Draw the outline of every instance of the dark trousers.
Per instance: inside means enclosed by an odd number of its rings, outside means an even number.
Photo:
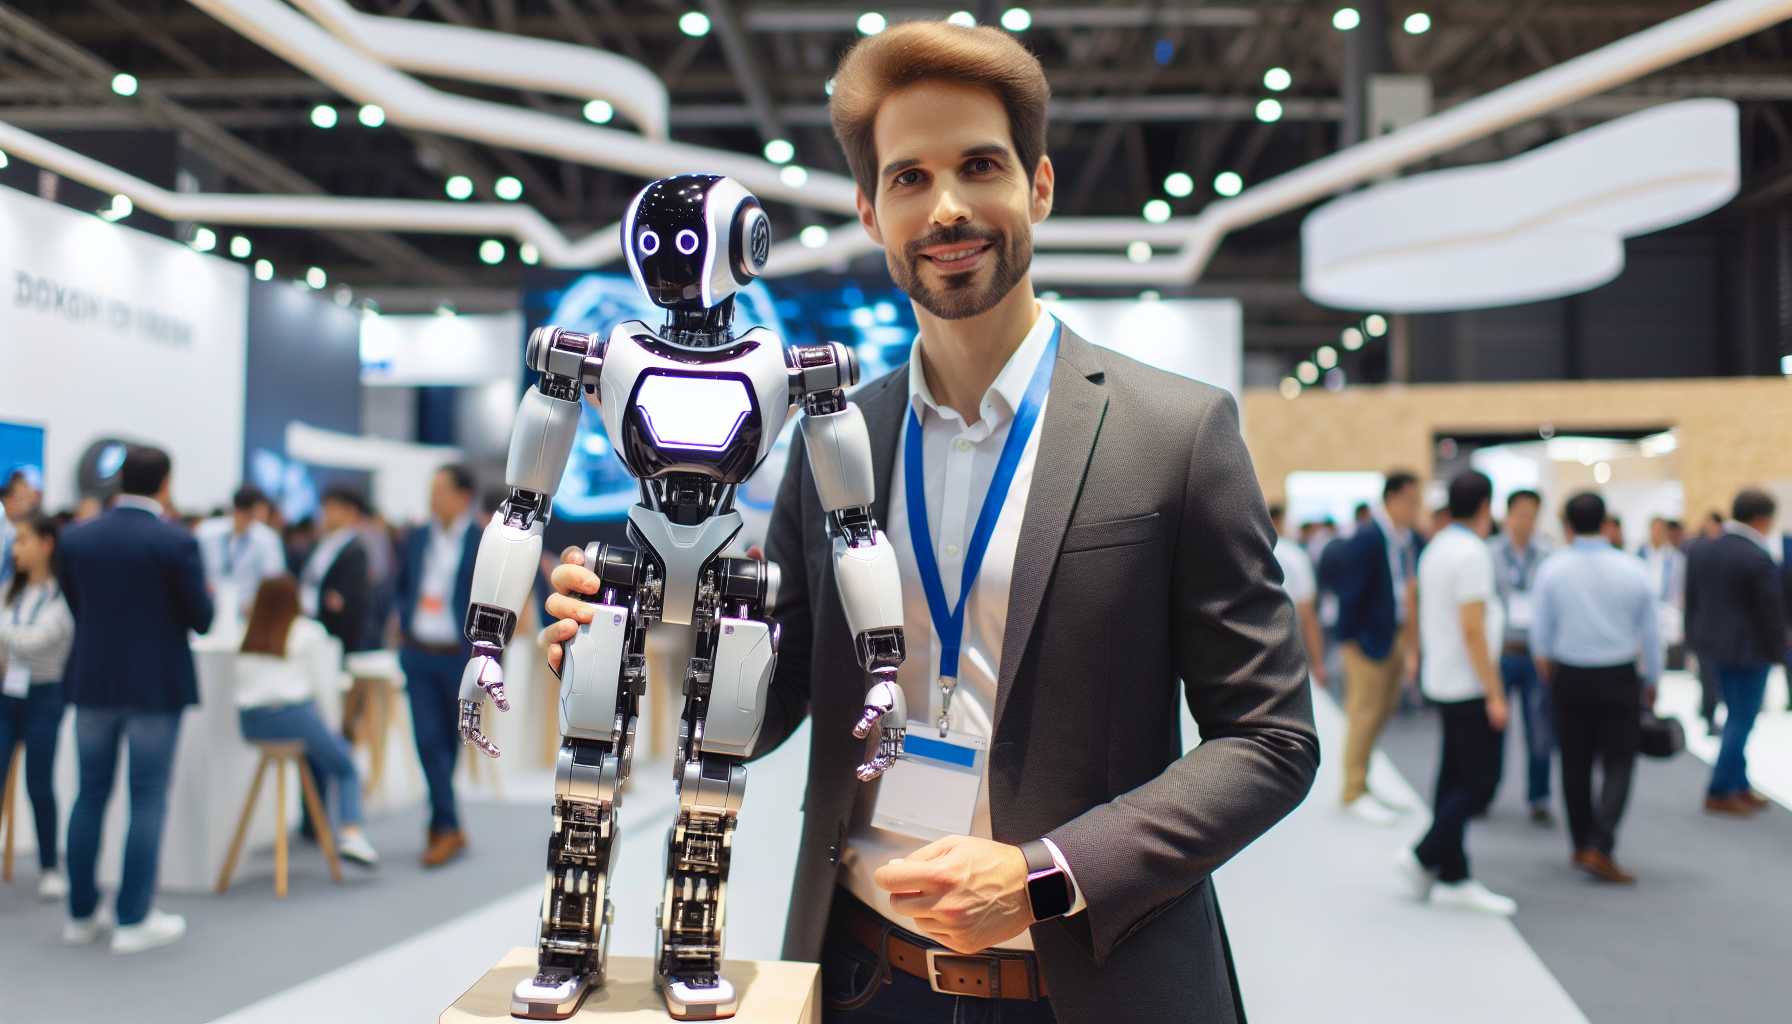
[[[69,916],[87,920],[95,911],[99,897],[96,880],[102,823],[116,775],[120,740],[128,742],[130,815],[124,850],[122,878],[116,900],[116,923],[122,927],[141,923],[151,907],[156,883],[168,790],[181,720],[181,712],[144,712],[125,708],[78,707],[74,718],[79,768],[79,786],[69,825],[67,866],[69,887]]]
[[[954,996],[934,992],[928,982],[890,967],[878,951],[867,949],[851,936],[844,924],[851,909],[863,908],[863,904],[843,889],[837,892],[822,955],[822,990],[824,998],[823,1024],[1044,1024],[1056,1024],[1049,1000],[990,999]]]
[[[1553,719],[1548,696],[1536,670],[1535,661],[1526,653],[1502,653],[1499,666],[1506,697],[1515,717],[1522,714],[1526,771],[1526,801],[1532,807],[1547,806],[1550,798],[1552,765],[1555,746]],[[1496,792],[1503,776],[1504,748],[1502,743],[1500,764],[1496,768],[1494,788]]]
[[[53,783],[53,767],[64,703],[61,685],[56,682],[32,683],[23,699],[0,695],[0,785],[4,785],[15,744],[24,742],[24,785],[32,808],[37,841],[39,868],[44,871],[54,870],[58,866],[59,821]]]
[[[1695,651],[1698,667],[1698,673],[1701,691],[1700,714],[1710,732],[1716,732],[1715,714],[1723,698],[1722,684],[1720,679],[1717,659],[1709,654]]]
[[[401,666],[404,672],[415,742],[429,794],[431,833],[456,830],[460,828],[453,787],[454,773],[462,741],[459,735],[459,690],[466,659],[456,655],[428,653],[407,647],[401,654]]]
[[[1441,883],[1457,883],[1471,877],[1464,839],[1469,819],[1491,799],[1497,780],[1500,750],[1505,737],[1488,722],[1485,699],[1438,703],[1443,729],[1441,758],[1434,799],[1433,824],[1413,852],[1421,864],[1434,872]]]
[[[1750,790],[1745,752],[1748,740],[1763,703],[1770,665],[1721,665],[1718,670],[1728,711],[1722,735],[1720,751],[1715,762],[1708,793],[1712,797],[1726,797],[1746,795]]]
[[[1562,762],[1562,786],[1571,840],[1575,851],[1591,849],[1610,855],[1614,852],[1616,832],[1627,802],[1640,739],[1641,687],[1634,665],[1603,667],[1557,666],[1551,683]],[[1593,774],[1596,764],[1603,774],[1597,798],[1594,794]]]

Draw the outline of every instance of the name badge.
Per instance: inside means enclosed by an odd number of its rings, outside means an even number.
[[[3,682],[0,682],[0,692],[8,697],[23,698],[28,695],[30,680],[29,668],[21,660],[15,659],[15,663],[10,664],[5,672]]]
[[[419,604],[419,610],[427,614],[435,614],[445,610],[445,603],[442,597],[434,595],[425,594],[420,597]]]
[[[1507,616],[1509,624],[1515,629],[1528,630],[1533,622],[1533,611],[1530,595],[1524,591],[1515,591],[1510,594],[1507,603]]]
[[[910,721],[902,758],[880,779],[872,823],[874,827],[929,841],[952,835],[970,835],[987,751],[987,739],[953,730],[940,739],[936,723]]]

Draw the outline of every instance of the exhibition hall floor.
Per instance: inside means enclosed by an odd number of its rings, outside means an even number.
[[[1755,747],[1758,783],[1783,804],[1748,823],[1710,819],[1697,808],[1707,768],[1692,757],[1641,766],[1619,853],[1643,880],[1632,890],[1601,888],[1569,870],[1563,832],[1539,830],[1526,821],[1513,758],[1495,811],[1470,832],[1476,873],[1521,904],[1514,922],[1438,911],[1404,898],[1389,866],[1395,849],[1423,827],[1422,813],[1389,830],[1360,825],[1336,811],[1342,717],[1323,694],[1317,708],[1326,756],[1314,794],[1298,812],[1220,873],[1219,883],[1252,1022],[1403,1022],[1746,1021],[1770,1019],[1792,1000],[1785,922],[1792,919],[1792,816],[1782,806],[1792,792],[1792,716],[1779,709],[1765,714]],[[414,865],[422,827],[421,810],[387,813],[370,826],[386,864],[333,887],[314,848],[297,848],[289,899],[273,898],[271,851],[252,858],[227,897],[168,897],[160,904],[189,917],[189,937],[176,946],[129,958],[57,945],[62,910],[31,900],[35,868],[21,863],[16,884],[0,888],[0,1021],[100,1021],[127,1017],[138,1024],[431,1021],[506,949],[532,942],[551,780],[510,777],[502,799],[472,790],[465,799],[470,855],[438,873]],[[735,851],[728,952],[743,959],[776,957],[794,851],[806,736],[799,734],[774,756],[754,766]],[[639,764],[624,807],[614,954],[650,954],[665,833],[674,806],[668,765]],[[1430,715],[1397,718],[1374,770],[1375,784],[1418,800],[1435,768],[1436,728]],[[1696,683],[1674,678],[1664,688],[1664,704],[1679,710],[1696,703]],[[1709,760],[1711,746],[1694,727],[1694,753]],[[1785,708],[1777,681],[1769,707]]]

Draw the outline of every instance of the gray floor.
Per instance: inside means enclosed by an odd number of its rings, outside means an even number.
[[[540,806],[469,802],[462,806],[463,822],[473,842],[466,857],[437,871],[425,871],[417,864],[425,824],[421,808],[371,821],[368,833],[383,857],[382,866],[370,872],[344,864],[345,885],[331,885],[322,855],[312,846],[296,846],[289,869],[289,897],[274,898],[272,850],[245,862],[227,896],[167,896],[157,905],[188,917],[190,934],[176,946],[128,957],[113,956],[101,945],[72,949],[59,945],[63,906],[35,901],[35,863],[21,865],[14,885],[0,887],[0,1023],[127,1019],[135,1024],[188,1024],[209,1020],[389,946],[464,913],[473,906],[540,881],[548,813]],[[377,897],[379,913],[367,913],[368,902]]]
[[[1748,821],[1713,818],[1700,810],[1709,768],[1687,754],[1669,762],[1640,761],[1616,857],[1641,880],[1635,888],[1605,887],[1570,869],[1565,823],[1546,831],[1527,821],[1518,739],[1509,729],[1505,779],[1490,818],[1471,824],[1468,842],[1474,872],[1487,886],[1518,900],[1517,927],[1592,1022],[1643,1024],[1692,1021],[1733,1022],[1783,1020],[1792,1001],[1792,814],[1779,807]],[[1438,726],[1430,712],[1395,719],[1384,738],[1383,749],[1427,799],[1431,796],[1438,756]],[[1557,817],[1562,817],[1559,780],[1553,787]]]

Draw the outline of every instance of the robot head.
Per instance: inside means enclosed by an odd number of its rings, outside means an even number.
[[[714,174],[687,174],[657,180],[642,190],[632,202],[622,223],[623,245],[631,273],[640,288],[657,305],[671,310],[698,313],[716,307],[763,271],[770,254],[770,221],[756,198],[735,180]]]

